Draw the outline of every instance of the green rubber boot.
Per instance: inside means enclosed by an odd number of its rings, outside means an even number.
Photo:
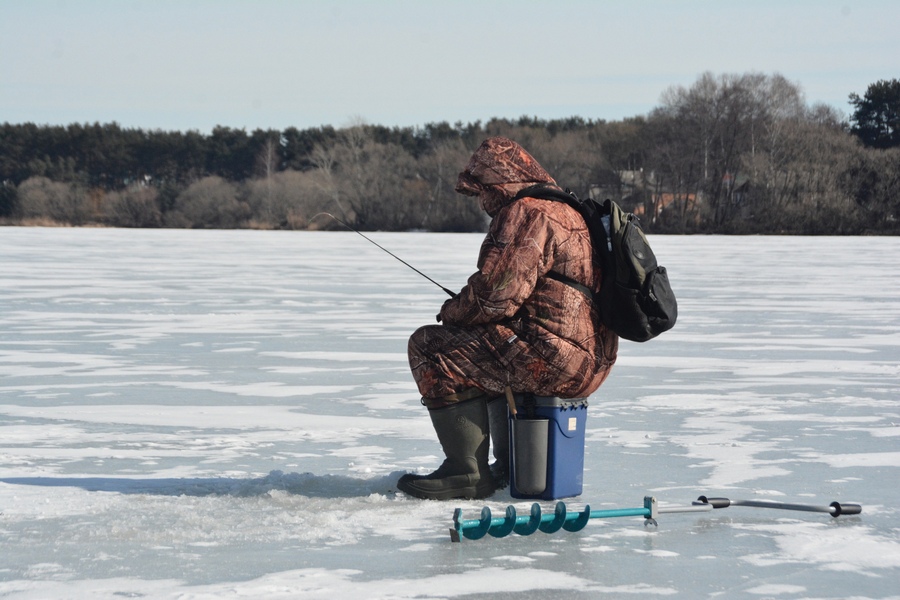
[[[462,498],[469,499],[481,499],[492,495],[496,488],[488,463],[489,442],[488,425],[488,413],[485,398],[476,399],[429,411],[433,426],[446,458],[439,468],[429,475],[405,474],[398,480],[397,487],[406,494],[423,499],[442,500]]]

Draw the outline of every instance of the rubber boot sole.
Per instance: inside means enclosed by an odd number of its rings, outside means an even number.
[[[401,477],[398,481],[397,486],[399,490],[409,495],[420,499],[433,500],[468,499],[483,499],[492,495],[497,490],[494,482],[485,478],[481,478],[474,484],[469,483],[469,476],[465,475],[451,476],[439,479],[428,479],[427,477],[407,474]]]

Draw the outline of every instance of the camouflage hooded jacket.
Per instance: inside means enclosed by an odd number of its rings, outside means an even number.
[[[477,268],[457,297],[447,301],[441,309],[440,317],[446,325],[467,326],[495,324],[492,343],[501,346],[514,334],[524,341],[541,360],[529,368],[547,371],[533,374],[536,381],[556,380],[551,387],[555,394],[568,397],[582,397],[593,393],[606,378],[616,358],[619,338],[601,323],[597,311],[585,294],[571,286],[549,277],[550,272],[558,273],[598,292],[602,275],[593,260],[589,233],[580,214],[564,203],[527,197],[514,201],[514,197],[520,190],[537,183],[555,183],[548,173],[518,144],[508,139],[496,137],[485,141],[474,154],[465,170],[460,174],[456,190],[461,193],[478,197],[482,207],[493,219],[480,251]]]

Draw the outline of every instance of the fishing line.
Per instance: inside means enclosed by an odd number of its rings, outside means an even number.
[[[356,233],[377,247],[415,272],[440,288],[452,298],[455,298],[457,294],[450,290],[442,286],[437,282],[394,254],[342,220],[330,213],[325,212],[321,212],[311,217],[311,221],[322,215],[328,216],[348,229]]]

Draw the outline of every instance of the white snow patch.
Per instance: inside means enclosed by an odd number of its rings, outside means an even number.
[[[747,590],[747,593],[758,595],[773,596],[788,594],[794,595],[803,593],[808,589],[802,586],[782,584],[766,584],[754,587]]]
[[[834,468],[882,467],[900,467],[900,452],[871,452],[869,453],[860,453],[833,455],[826,455],[804,454],[803,456],[809,460],[819,462],[823,462]]]
[[[822,570],[863,573],[878,569],[900,569],[900,542],[895,537],[876,532],[868,526],[842,527],[839,523],[791,522],[778,524],[734,525],[739,530],[773,534],[780,552],[770,555],[752,555],[744,557],[746,561],[758,566],[767,566],[793,562],[815,565]]]

